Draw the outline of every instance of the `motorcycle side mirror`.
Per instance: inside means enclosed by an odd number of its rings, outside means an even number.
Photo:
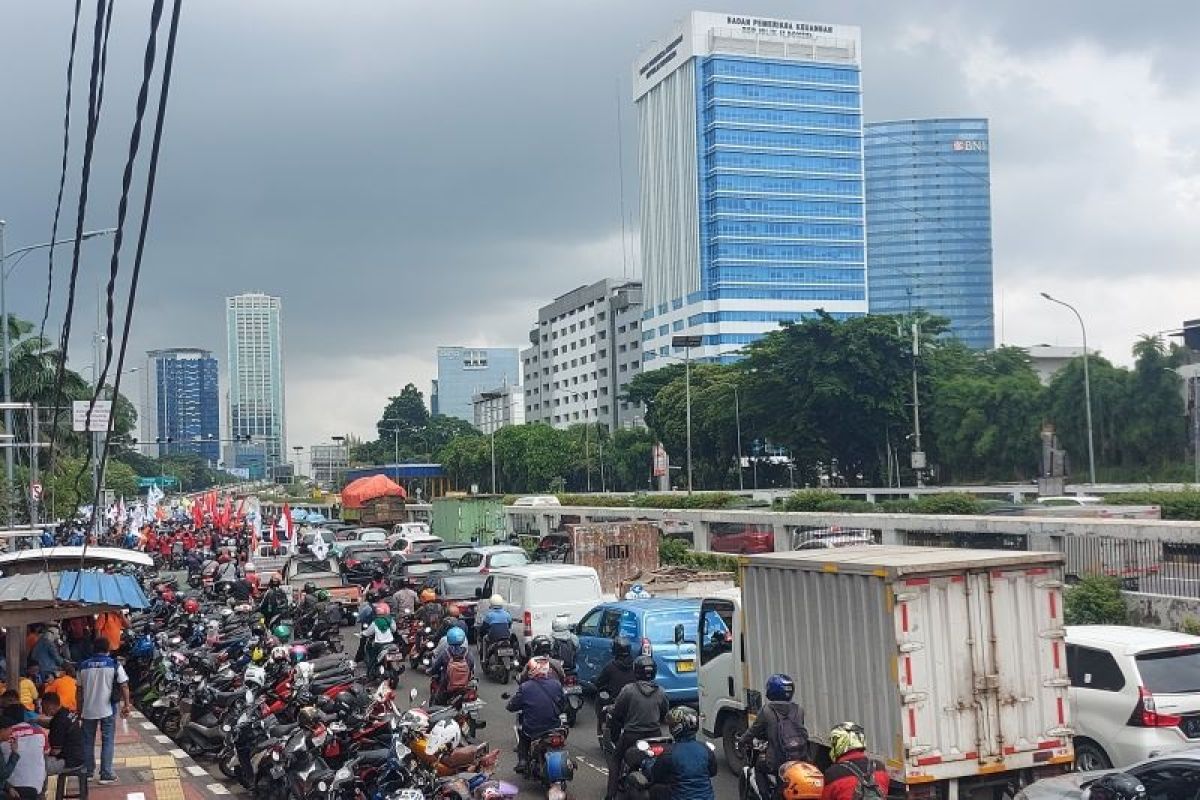
[[[685,641],[685,630],[683,624],[681,623],[674,626],[674,644],[679,645]]]

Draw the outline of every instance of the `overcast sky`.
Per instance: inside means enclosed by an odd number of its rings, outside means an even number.
[[[539,305],[578,285],[636,268],[622,247],[617,130],[623,130],[625,206],[636,237],[636,128],[628,79],[633,58],[694,5],[673,0],[427,2],[186,0],[184,8],[157,190],[131,349],[137,364],[147,348],[210,347],[225,364],[223,297],[247,290],[283,297],[289,444],[308,445],[342,432],[369,433],[386,397],[412,380],[427,394],[437,344],[521,346]],[[1036,296],[1045,290],[1074,302],[1089,322],[1090,340],[1108,356],[1124,362],[1134,338],[1200,316],[1200,273],[1192,262],[1200,247],[1199,89],[1194,61],[1200,3],[1162,1],[1140,10],[1119,2],[786,2],[759,0],[746,5],[700,9],[861,25],[865,119],[986,115],[991,131],[997,333],[1007,343],[1078,343],[1076,320]],[[66,57],[73,4],[67,0],[5,0],[0,6],[3,125],[0,129],[0,217],[8,220],[8,248],[48,239],[58,172]],[[149,2],[117,3],[87,228],[113,224],[148,21]],[[109,257],[108,244],[85,244],[72,361],[87,364],[96,285]],[[24,318],[40,318],[47,261],[29,257],[10,280],[9,308]],[[93,1],[85,0],[75,98],[85,100]],[[80,151],[73,151],[63,230],[72,230]],[[76,104],[72,136],[81,143],[83,106]],[[57,293],[53,329],[61,324],[63,294]]]

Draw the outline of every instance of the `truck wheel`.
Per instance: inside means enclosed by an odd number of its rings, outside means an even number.
[[[735,714],[728,714],[721,725],[720,732],[726,765],[730,773],[736,776],[740,776],[743,765],[743,760],[737,746],[738,739],[746,730],[746,725],[743,718]]]
[[[1085,739],[1077,739],[1074,744],[1075,756],[1075,768],[1079,772],[1111,769],[1112,765],[1111,761],[1101,747],[1093,741]]]

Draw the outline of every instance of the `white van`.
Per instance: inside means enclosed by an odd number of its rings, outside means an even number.
[[[559,615],[566,615],[572,624],[578,623],[582,616],[602,601],[601,585],[595,568],[583,566],[541,563],[505,568],[492,572],[477,595],[484,600],[498,593],[505,599],[505,606],[513,618],[513,635],[518,646],[528,657],[530,640],[537,635],[551,636],[553,619]]]

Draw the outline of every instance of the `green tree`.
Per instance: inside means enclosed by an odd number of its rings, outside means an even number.
[[[1064,598],[1064,619],[1068,625],[1128,625],[1128,609],[1118,579],[1108,576],[1093,575],[1084,577],[1078,584],[1067,589]]]

